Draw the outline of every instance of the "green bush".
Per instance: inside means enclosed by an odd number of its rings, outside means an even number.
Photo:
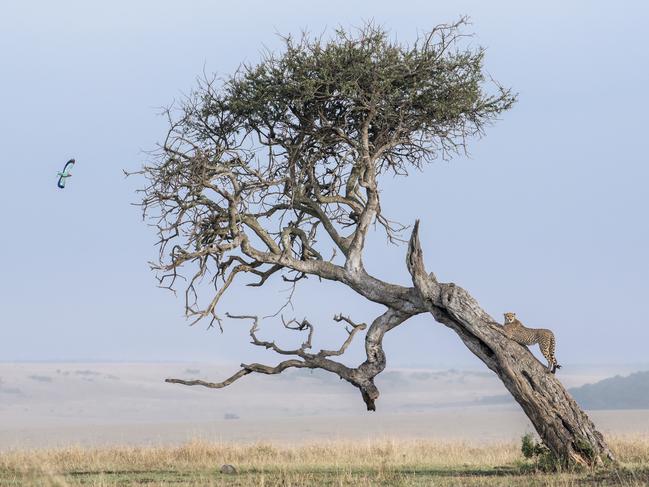
[[[540,443],[535,441],[531,433],[526,433],[522,438],[521,450],[525,458],[531,459],[549,453],[549,450],[544,445]]]
[[[547,447],[541,443],[536,441],[529,432],[522,437],[521,447],[521,451],[524,457],[534,461],[534,467],[539,470],[546,471],[557,471],[560,467],[560,463],[557,458],[553,455]]]

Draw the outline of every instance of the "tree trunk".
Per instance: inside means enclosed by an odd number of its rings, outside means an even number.
[[[545,366],[538,361],[527,348],[507,338],[504,334],[501,326],[492,319],[464,289],[452,283],[439,283],[433,274],[426,274],[418,233],[418,220],[410,239],[407,257],[407,264],[415,287],[434,318],[455,331],[470,350],[498,375],[507,389],[521,406],[545,444],[556,458],[565,464],[597,465],[607,461],[615,460],[602,435],[565,389],[555,375],[548,372]]]

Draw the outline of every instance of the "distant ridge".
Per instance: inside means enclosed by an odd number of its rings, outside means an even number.
[[[580,405],[587,409],[649,409],[649,370],[630,374],[625,377],[618,375],[605,379],[593,384],[586,384],[580,387],[570,389],[569,391]]]
[[[591,410],[612,409],[649,409],[649,371],[641,371],[623,377],[619,375],[601,380],[595,383],[573,388],[568,390],[582,408]],[[496,395],[492,396],[486,396],[478,400],[477,404],[499,404],[514,403],[513,398],[509,395]]]

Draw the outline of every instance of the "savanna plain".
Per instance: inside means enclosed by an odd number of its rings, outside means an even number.
[[[521,450],[521,437],[533,430],[518,406],[492,400],[504,392],[500,383],[484,371],[434,370],[393,370],[382,377],[382,408],[373,414],[361,410],[355,390],[326,375],[296,373],[270,380],[254,377],[226,392],[167,385],[161,379],[167,376],[220,377],[231,367],[203,364],[0,363],[0,486],[226,485],[241,486],[352,486],[544,485],[555,486],[588,485],[649,485],[649,410],[601,410],[588,412],[609,441],[619,463],[590,470],[551,470],[542,457],[525,458]],[[594,382],[617,371],[575,367],[564,379],[568,386]],[[222,465],[233,465],[237,473],[221,473]]]
[[[610,438],[620,463],[616,466],[590,470],[548,472],[535,460],[524,459],[517,442],[495,443],[476,446],[465,442],[390,440],[366,442],[322,442],[291,447],[268,444],[230,445],[197,441],[174,447],[128,447],[70,448],[13,452],[3,455],[0,461],[0,486],[42,485],[49,486],[168,485],[191,486],[211,485],[262,486],[401,486],[456,485],[477,486],[536,485],[559,486],[582,485],[617,485],[640,486],[649,484],[649,440],[638,438]],[[222,462],[236,466],[237,474],[221,474],[219,466]]]

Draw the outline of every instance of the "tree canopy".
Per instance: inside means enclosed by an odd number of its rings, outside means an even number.
[[[283,38],[284,49],[278,53],[267,53],[258,64],[244,65],[226,80],[204,79],[182,105],[168,110],[170,129],[154,160],[143,170],[150,184],[144,189],[143,208],[157,223],[160,240],[160,260],[156,265],[162,285],[173,287],[182,270],[190,272],[186,294],[186,311],[189,318],[218,320],[217,302],[239,273],[254,274],[258,279],[249,285],[260,286],[274,273],[282,272],[285,280],[296,281],[311,273],[340,281],[342,267],[359,270],[365,237],[370,224],[377,221],[393,241],[403,227],[390,221],[381,211],[379,189],[381,175],[388,172],[403,175],[437,158],[448,158],[465,149],[468,137],[482,134],[485,126],[513,104],[515,97],[511,91],[484,77],[484,49],[463,47],[465,19],[452,24],[438,26],[409,46],[397,42],[383,29],[372,24],[350,31],[339,29],[329,38],[309,36]],[[197,282],[210,274],[218,289],[207,304],[198,304]],[[324,258],[331,253],[331,244],[344,260]],[[323,230],[329,238],[319,238]]]

